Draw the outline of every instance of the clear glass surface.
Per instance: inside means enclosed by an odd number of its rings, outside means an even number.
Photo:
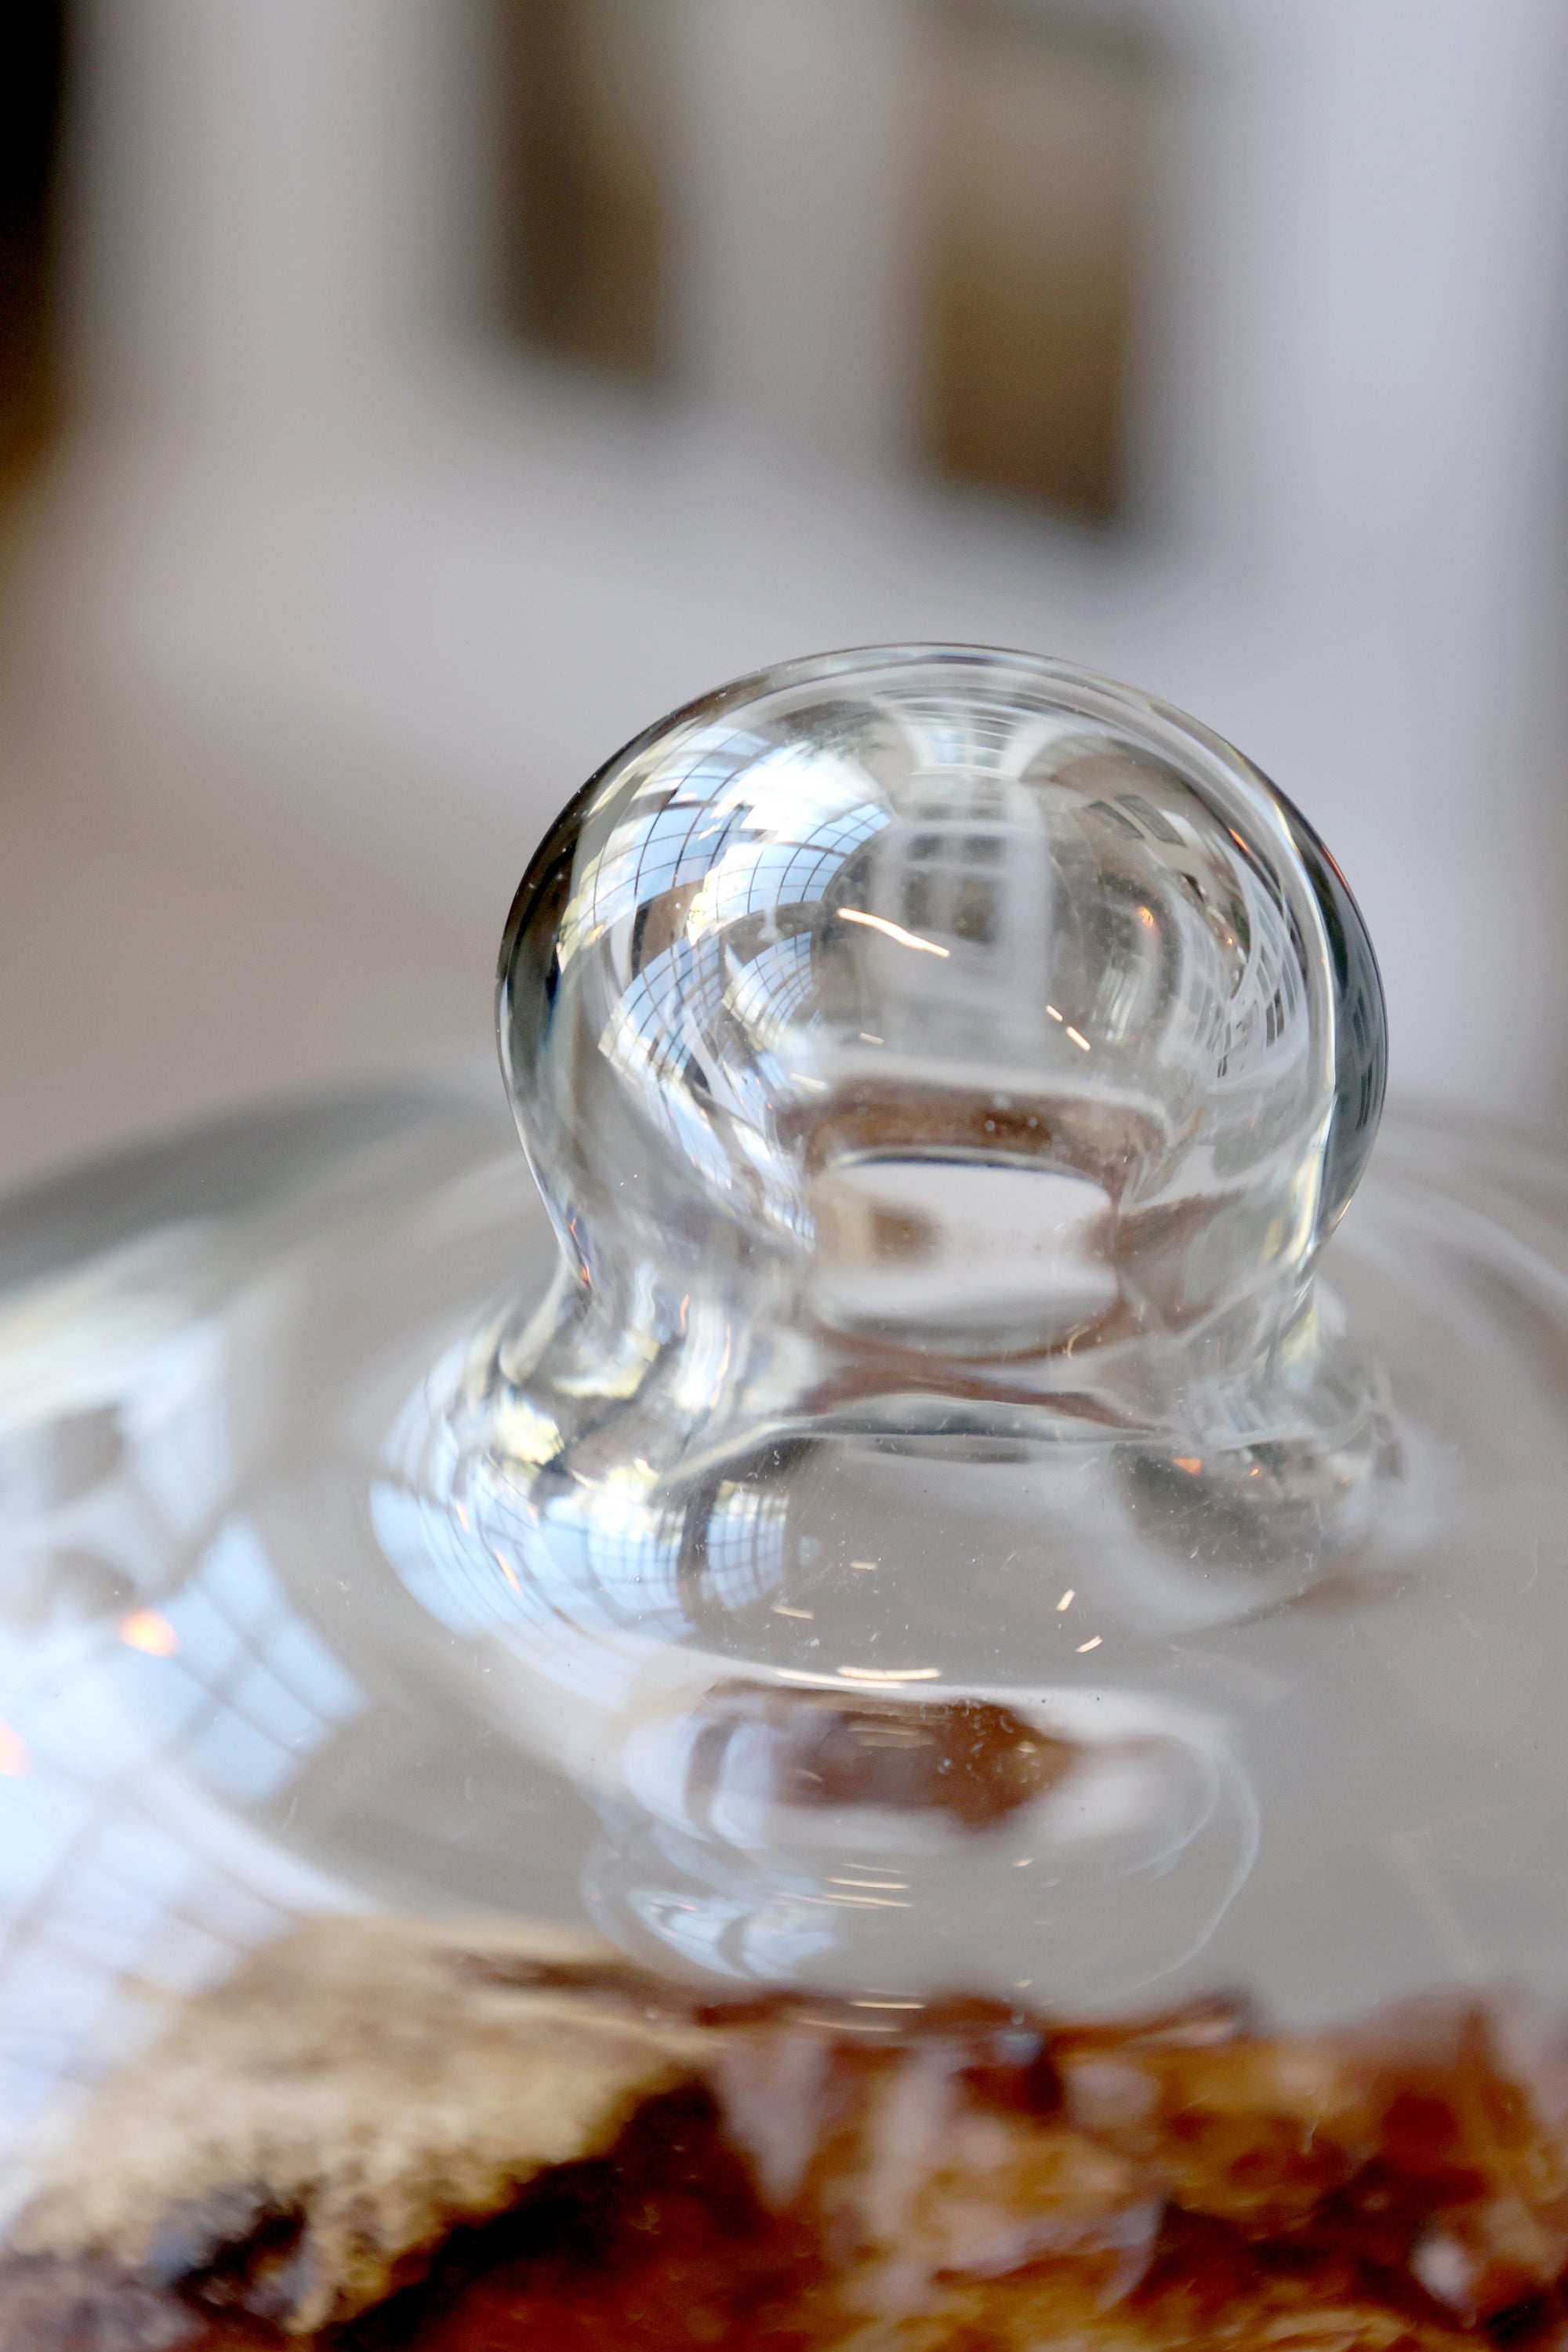
[[[1353,2015],[1426,1987],[1510,1979],[1568,1999],[1568,1733],[1556,1695],[1567,1608],[1568,1175],[1528,1145],[1454,1127],[1394,1122],[1342,1224],[1381,1104],[1381,998],[1353,905],[1301,820],[1228,748],[1137,697],[1021,659],[913,652],[801,666],[681,713],[620,757],[570,810],[523,885],[502,960],[503,1049],[536,1190],[493,1078],[258,1118],[93,1172],[0,1215],[0,2086],[15,2194],[37,2134],[239,1953],[312,1913],[373,1908],[591,1924],[645,1962],[705,1982],[820,1986],[896,2002],[957,1987],[1067,2012],[1116,2012],[1240,1985],[1287,2027]]]

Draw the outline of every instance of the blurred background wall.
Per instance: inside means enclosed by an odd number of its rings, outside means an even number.
[[[1316,819],[1364,902],[1390,983],[1396,1089],[1554,1121],[1564,1101],[1565,698],[1568,17],[1554,0],[17,0],[0,26],[0,1181],[289,1083],[335,1083],[488,1045],[491,960],[509,898],[542,824],[588,772],[654,714],[732,673],[807,649],[901,636],[994,641],[1058,653],[1156,689],[1237,739]]]

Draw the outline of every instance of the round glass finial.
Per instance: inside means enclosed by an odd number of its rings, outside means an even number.
[[[525,1144],[588,1297],[617,1315],[629,1289],[689,1298],[722,1294],[795,1329],[854,1335],[853,1387],[888,1393],[919,1367],[860,1361],[866,1348],[1021,1368],[987,1383],[1002,1396],[1066,1401],[1093,1356],[1091,1387],[1119,1388],[1119,1353],[1140,1360],[1121,1415],[1194,1429],[1188,1361],[1163,1395],[1153,1350],[1229,1317],[1223,1347],[1250,1356],[1295,1321],[1317,1246],[1352,1192],[1381,1113],[1385,1058],[1382,988],[1355,904],[1306,823],[1227,745],[1144,697],[1040,659],[963,649],[897,648],[803,661],[731,687],[648,731],[588,784],[546,840],[517,896],[501,956],[502,1056]],[[1065,1381],[1051,1362],[1070,1338],[1075,1368]]]
[[[1251,1836],[1249,1805],[1198,1717],[1171,1702],[1108,1692],[1089,1659],[1111,1627],[1142,1640],[1235,1621],[1303,1588],[1373,1520],[1393,1456],[1376,1385],[1321,1309],[1312,1269],[1369,1149],[1382,1103],[1385,1036],[1376,967],[1352,899],[1303,820],[1228,746],[1151,699],[1053,663],[966,648],[891,648],[812,659],[740,682],[649,730],[594,779],[548,836],[517,897],[502,951],[499,1010],[508,1084],[563,1256],[549,1299],[501,1320],[422,1395],[405,1434],[410,1475],[447,1524],[440,1575],[512,1643],[517,1666],[495,1701],[522,1738],[591,1790],[607,1832],[592,1874],[598,1916],[624,1939],[760,1976],[930,1974],[920,1924],[989,1903],[999,1878],[975,1831],[1008,1820],[1034,1860],[1082,1877],[1059,1968],[1156,1969],[1223,1905]],[[920,1921],[849,1917],[838,1895],[879,1870]],[[1064,1592],[1094,1603],[1072,1681],[1054,1690]],[[1178,1890],[1146,1905],[1151,1874]]]

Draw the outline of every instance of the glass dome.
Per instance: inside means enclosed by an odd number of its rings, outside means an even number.
[[[310,1922],[408,1921],[595,1952],[689,2018],[781,1999],[866,2031],[910,2032],[957,2000],[1105,2033],[1239,1990],[1287,2047],[1413,1997],[1515,1986],[1560,2017],[1568,1993],[1568,1731],[1558,1698],[1568,1492],[1568,1190],[1559,1163],[1510,1138],[1405,1119],[1377,1135],[1386,1064],[1382,987],[1355,901],[1304,818],[1229,745],[1145,696],[1028,656],[918,646],[829,656],[743,680],[664,720],[616,756],[562,815],[520,887],[500,954],[501,1060],[528,1165],[488,1077],[263,1114],[79,1176],[0,1213],[0,2115],[18,2259],[37,2263],[38,2192],[118,2076],[255,1953]],[[1437,2255],[1410,2275],[1458,2326]]]

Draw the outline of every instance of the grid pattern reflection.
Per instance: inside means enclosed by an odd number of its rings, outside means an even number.
[[[0,1681],[0,2210],[21,2191],[20,2138],[44,2111],[84,2098],[89,2085],[157,2027],[169,2000],[216,1980],[246,1952],[320,1905],[326,1890],[243,1820],[243,1810],[274,1801],[366,1703],[363,1693],[291,1602],[255,1528],[239,1517],[228,1520],[176,1591],[104,1621],[68,1623],[12,1651]]]
[[[891,822],[862,769],[841,752],[731,733],[701,745],[679,785],[646,789],[616,826],[609,845],[584,865],[562,929],[560,962],[603,940],[613,977],[598,1037],[600,1054],[635,1089],[646,1113],[688,1163],[722,1193],[735,1181],[730,1143],[714,1129],[715,1113],[747,1128],[759,1122],[790,1073],[779,1059],[792,1030],[815,1026],[821,1013],[811,942],[826,899],[864,846]],[[803,1231],[801,1205],[770,1165],[755,1164],[749,1176],[763,1216],[782,1229]]]
[[[625,971],[638,968],[661,901],[680,891],[689,894],[687,903],[667,908],[669,919],[710,932],[753,916],[818,906],[848,858],[889,821],[888,812],[853,761],[790,745],[768,747],[742,734],[710,748],[676,788],[662,782],[617,823],[610,845],[586,866],[562,929],[561,961],[608,933],[625,932]],[[700,890],[700,909],[689,905]]]

